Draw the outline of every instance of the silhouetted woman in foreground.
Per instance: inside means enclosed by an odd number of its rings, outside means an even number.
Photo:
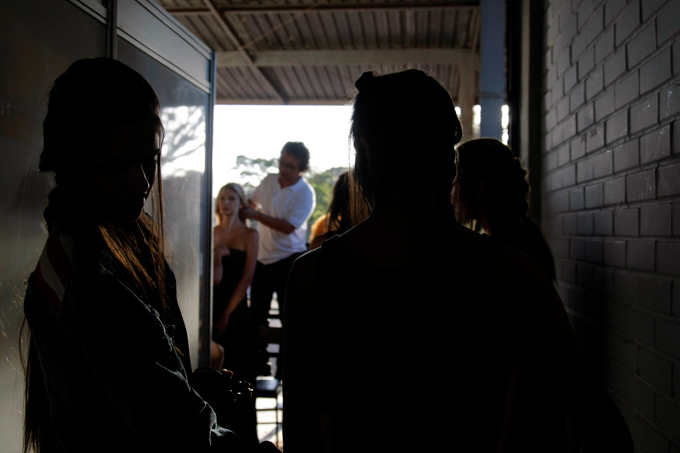
[[[24,310],[31,332],[27,367],[24,451],[34,449],[40,452],[234,452],[253,451],[231,432],[217,425],[213,410],[187,382],[191,369],[186,329],[177,303],[175,278],[165,259],[160,159],[163,134],[159,102],[151,86],[136,72],[114,59],[80,59],[56,80],[49,96],[48,111],[43,124],[44,144],[39,170],[54,174],[56,185],[44,214],[50,234],[38,264],[28,281]],[[154,218],[142,212],[148,197],[153,200]]]
[[[626,425],[606,390],[595,381],[553,285],[533,261],[487,236],[481,236],[457,224],[449,198],[455,173],[454,146],[461,138],[461,128],[450,96],[436,80],[416,69],[378,77],[366,72],[358,79],[351,131],[356,151],[355,178],[372,210],[369,218],[341,236],[333,237],[295,262],[289,280],[287,309],[284,433],[288,453],[319,451],[324,448],[319,437],[310,435],[322,423],[326,451],[455,451],[459,448],[477,452],[523,451],[553,451],[540,431],[532,431],[533,423],[541,428],[541,413],[530,413],[531,419],[514,418],[513,368],[532,369],[555,382],[550,397],[564,405],[589,451],[633,451]]]
[[[489,138],[470,140],[457,147],[456,152],[457,173],[454,182],[452,197],[457,219],[462,225],[473,219],[478,222],[486,233],[526,253],[537,261],[550,280],[555,280],[555,265],[551,251],[539,226],[527,216],[530,189],[526,177],[526,171],[508,147],[498,140]]]

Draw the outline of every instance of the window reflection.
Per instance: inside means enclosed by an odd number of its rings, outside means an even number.
[[[162,173],[165,178],[173,176],[178,177],[184,176],[190,171],[205,172],[205,147],[206,135],[205,120],[205,107],[201,106],[178,106],[161,108],[161,117],[165,130],[162,154]]]

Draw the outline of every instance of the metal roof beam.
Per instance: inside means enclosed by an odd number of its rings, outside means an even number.
[[[203,0],[208,9],[218,23],[223,32],[237,49],[234,53],[238,53],[243,63],[241,67],[248,67],[252,69],[254,74],[265,90],[269,91],[273,95],[279,100],[285,103],[286,99],[278,91],[273,84],[260,70],[254,63],[251,57],[246,51],[231,26],[220,12],[212,0]]]
[[[377,49],[373,50],[305,50],[267,51],[253,52],[252,63],[245,59],[242,52],[236,51],[226,51],[216,52],[217,67],[241,67],[253,64],[258,67],[309,66],[328,66],[362,64],[401,64],[405,63],[420,64],[459,64],[464,68],[475,69],[479,67],[479,55],[468,49]]]
[[[338,106],[347,105],[347,99],[292,99],[285,102],[271,99],[245,99],[223,98],[218,98],[216,101],[217,104],[240,105],[319,105]]]
[[[257,7],[254,5],[242,8],[237,7],[223,8],[218,9],[221,13],[226,15],[239,14],[266,14],[279,12],[292,13],[297,13],[311,11],[340,11],[345,12],[393,10],[452,10],[461,9],[465,10],[479,7],[479,1],[453,3],[447,2],[417,3],[402,3],[390,4],[386,3],[348,4],[328,4],[324,3],[312,4],[307,7],[302,7],[298,5],[272,5]],[[167,7],[166,9],[170,14],[185,15],[199,15],[210,14],[211,11],[207,8],[177,8]]]

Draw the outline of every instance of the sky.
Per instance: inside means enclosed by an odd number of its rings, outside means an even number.
[[[239,182],[239,173],[234,169],[237,155],[270,159],[279,156],[282,146],[288,141],[303,141],[310,151],[312,171],[321,171],[334,167],[348,167],[350,159],[348,139],[351,111],[351,106],[263,106],[241,105],[216,105],[215,110],[213,153],[213,193],[216,197],[220,187],[229,182]]]

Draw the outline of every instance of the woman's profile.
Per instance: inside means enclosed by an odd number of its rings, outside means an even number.
[[[550,280],[555,280],[555,265],[551,251],[539,226],[527,216],[530,188],[526,178],[527,171],[522,167],[519,159],[515,157],[510,148],[497,139],[483,138],[468,141],[456,148],[457,174],[453,184],[452,199],[458,221],[463,224],[474,219],[487,234],[497,238],[502,242],[523,251],[537,261]]]
[[[177,301],[175,277],[166,260],[160,164],[163,135],[158,98],[147,80],[126,65],[112,59],[98,58],[75,61],[57,80],[51,89],[43,127],[44,143],[39,170],[53,174],[55,183],[44,213],[49,235],[38,264],[28,280],[24,308],[30,334],[26,373],[24,451],[53,452],[121,452],[252,451],[232,432],[217,425],[214,411],[189,384],[191,369],[187,333]],[[143,211],[148,203],[153,206],[153,217]]]
[[[256,377],[253,362],[254,349],[251,325],[247,302],[247,290],[252,281],[257,262],[258,246],[258,232],[249,228],[239,214],[241,207],[246,206],[246,198],[241,186],[234,183],[225,184],[219,191],[216,202],[216,212],[217,224],[214,228],[215,265],[213,299],[213,340],[223,348],[224,354],[223,366],[233,372],[236,379],[247,381],[254,385]],[[250,442],[257,443],[257,428],[254,399],[239,404],[239,408],[226,425]]]
[[[449,93],[433,78],[417,69],[379,76],[366,72],[357,80],[351,130],[356,156],[353,175],[371,209],[370,217],[344,234],[331,238],[296,261],[289,278],[286,317],[286,347],[284,440],[287,448],[294,452],[331,451],[450,451],[462,447],[477,452],[552,451],[562,441],[543,431],[543,414],[526,410],[512,399],[524,395],[514,391],[515,368],[551,383],[544,398],[564,405],[587,451],[632,451],[632,443],[624,421],[607,392],[594,377],[553,286],[533,260],[488,236],[477,234],[457,224],[449,198],[456,168],[454,148],[463,134]],[[313,436],[321,425],[324,436]]]

